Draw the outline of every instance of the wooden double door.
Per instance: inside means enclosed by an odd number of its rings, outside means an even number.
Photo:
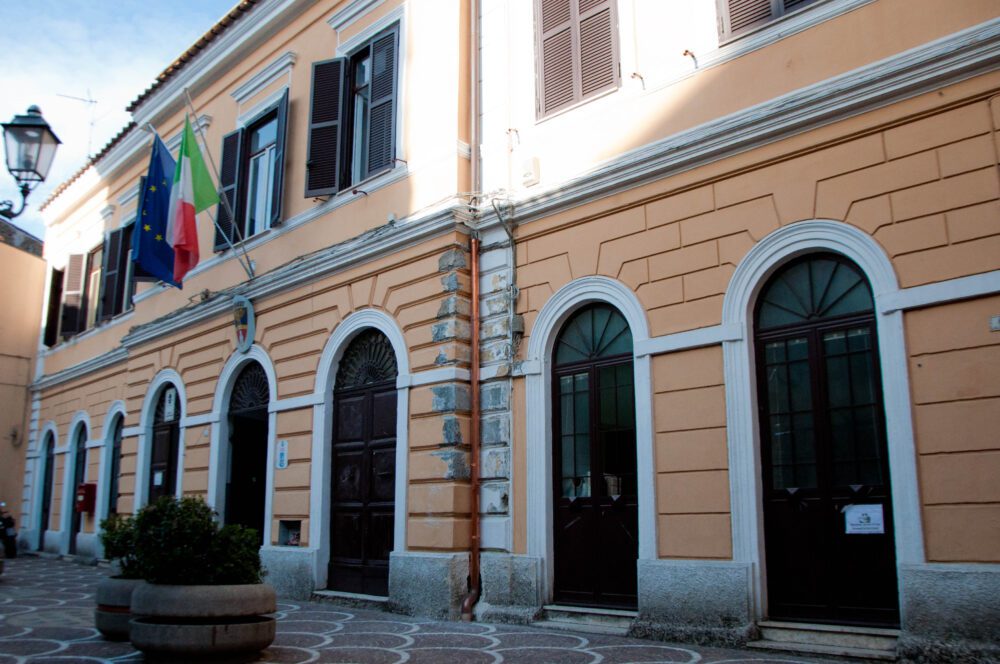
[[[826,254],[798,260],[777,274],[764,290],[758,313],[756,338],[768,608],[770,619],[892,627],[899,624],[893,512],[875,324],[869,287],[857,268],[841,257]]]
[[[553,481],[554,573],[553,600],[561,604],[628,609],[634,609],[637,601],[638,515],[633,361],[629,329],[619,313],[607,305],[591,305],[576,313],[565,325],[556,343],[553,379]]]
[[[395,480],[396,413],[397,393],[393,382],[357,390],[337,392],[335,407],[335,438],[332,445],[333,465],[333,479],[331,513],[331,558],[329,570],[330,588],[341,591],[381,596],[388,595],[389,557],[393,547]]]

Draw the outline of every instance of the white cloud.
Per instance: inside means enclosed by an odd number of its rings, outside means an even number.
[[[53,189],[77,171],[86,161],[89,134],[92,154],[98,151],[131,120],[124,107],[151,84],[155,77],[234,5],[234,0],[193,0],[168,2],[161,6],[136,0],[97,2],[85,0],[37,0],[31,3],[0,3],[0,23],[13,37],[0,46],[0,86],[0,120],[6,122],[35,103],[62,142],[47,180],[28,198],[28,209],[13,222],[41,238],[45,230],[37,210]],[[5,169],[0,174],[0,200],[10,199],[21,205],[16,183]],[[59,96],[88,97],[97,100],[97,106]]]

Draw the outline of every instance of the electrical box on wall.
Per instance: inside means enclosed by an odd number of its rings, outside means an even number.
[[[536,156],[523,160],[521,169],[522,171],[521,178],[523,186],[530,186],[538,184],[540,180],[539,171],[539,162]]]

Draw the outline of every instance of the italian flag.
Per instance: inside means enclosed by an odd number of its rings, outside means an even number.
[[[189,118],[185,117],[185,124],[175,170],[167,219],[166,238],[174,250],[174,265],[173,272],[175,281],[180,284],[186,274],[199,263],[199,248],[195,218],[196,214],[219,202],[218,194],[199,150]]]

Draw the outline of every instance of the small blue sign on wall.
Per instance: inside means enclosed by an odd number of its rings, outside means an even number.
[[[253,344],[255,332],[255,317],[252,303],[246,297],[240,296],[234,296],[233,301],[233,320],[235,329],[237,345],[237,350],[242,353],[246,353]]]

